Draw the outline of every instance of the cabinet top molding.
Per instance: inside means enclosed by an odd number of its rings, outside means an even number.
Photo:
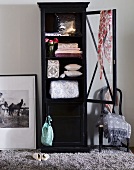
[[[73,8],[71,7],[76,8],[74,7],[81,8],[79,7],[84,8],[88,7],[88,6],[90,2],[63,2],[65,3],[61,2],[55,2],[49,3],[51,2],[44,2],[46,3],[42,2],[37,2],[38,6],[41,8],[51,7],[52,8],[59,8],[59,6],[64,8],[68,7]]]

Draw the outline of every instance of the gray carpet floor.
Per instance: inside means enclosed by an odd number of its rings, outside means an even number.
[[[112,150],[103,150],[100,154],[97,149],[94,150],[91,150],[90,153],[53,153],[49,154],[50,158],[46,161],[41,161],[41,162],[36,160],[32,158],[33,153],[38,152],[40,151],[38,150],[27,150],[23,151],[21,150],[15,151],[17,150],[11,150],[1,151],[0,154],[0,170],[51,170],[134,170],[134,154],[122,151]]]

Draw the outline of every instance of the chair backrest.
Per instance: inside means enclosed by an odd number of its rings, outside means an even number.
[[[114,103],[119,103],[117,104],[119,108],[119,115],[122,115],[122,91],[118,88],[116,88],[116,95],[117,95],[116,99],[118,99],[118,102],[117,101]],[[108,87],[106,86],[100,89],[100,100],[104,100],[105,96],[105,95],[108,91]],[[105,107],[105,104],[102,104],[101,112],[103,112]],[[112,112],[115,113],[115,104],[113,104],[113,107]]]

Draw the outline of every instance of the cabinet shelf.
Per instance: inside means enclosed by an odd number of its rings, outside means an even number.
[[[82,103],[83,101],[83,99],[81,98],[67,98],[53,99],[47,98],[46,101],[46,103]]]
[[[79,80],[83,79],[83,76],[82,75],[78,77],[71,77],[59,78],[61,77],[57,78],[46,78],[46,80],[50,80],[51,81],[56,80],[54,81],[59,80]]]
[[[64,116],[66,115],[59,115],[61,116],[53,115],[54,114],[50,115],[55,118],[59,118],[60,119],[64,118],[68,119],[73,118],[81,118],[81,115],[76,115],[74,116],[75,115],[70,116],[72,115],[67,116],[69,115]]]
[[[47,38],[52,38],[50,39],[56,38],[61,39],[65,38],[63,39],[73,39],[74,41],[75,37],[77,39],[78,38],[82,38],[82,35],[78,35],[70,36],[59,35],[61,36],[55,35],[45,35],[45,34],[43,35]]]
[[[82,58],[78,57],[68,56],[70,57],[54,57],[56,56],[51,57],[47,56],[46,59],[60,60],[63,59],[61,60],[65,59],[68,60],[66,59],[71,60],[75,59],[78,60],[82,60]]]

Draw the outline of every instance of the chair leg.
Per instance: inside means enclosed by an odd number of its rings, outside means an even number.
[[[127,152],[129,152],[129,138],[127,138]]]
[[[100,125],[99,128],[99,152],[101,152],[103,144],[103,125]]]

